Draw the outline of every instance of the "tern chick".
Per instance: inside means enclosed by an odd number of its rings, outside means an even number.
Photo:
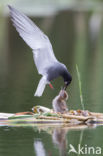
[[[59,92],[58,96],[57,96],[53,99],[52,104],[54,112],[58,113],[57,112],[63,113],[67,113],[68,111],[67,105],[66,102],[68,98],[68,96],[67,92],[63,89]]]

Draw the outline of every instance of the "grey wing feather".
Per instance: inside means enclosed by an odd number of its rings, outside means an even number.
[[[13,23],[14,27],[15,27],[19,34],[23,39],[33,50],[33,54],[35,63],[39,73],[42,74],[44,73],[43,69],[46,68],[46,67],[54,62],[57,62],[57,60],[53,52],[52,46],[48,38],[34,23],[25,15],[14,8],[10,6],[8,6],[10,10],[11,19]]]
[[[41,48],[43,49],[32,50],[34,51],[33,55],[35,64],[36,64],[37,69],[39,73],[43,75],[47,73],[47,68],[53,65],[53,63],[54,65],[56,61],[57,63],[57,60],[53,58],[52,53],[52,51],[50,54],[50,49],[48,48]]]

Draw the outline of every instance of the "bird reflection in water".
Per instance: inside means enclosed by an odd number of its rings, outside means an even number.
[[[54,128],[52,134],[52,140],[55,145],[57,145],[57,147],[59,150],[59,155],[62,156],[66,156],[66,152],[67,142],[66,135],[68,131],[68,129],[60,128]],[[36,154],[36,156],[46,156],[47,153],[45,148],[44,147],[42,140],[36,140],[38,141],[34,141],[34,150]],[[50,151],[49,150],[48,155],[49,156],[53,155],[52,151]]]
[[[66,135],[68,131],[69,130],[62,128],[64,129],[60,128],[55,128],[52,135],[53,143],[58,146],[60,154],[60,156],[66,156],[66,152],[67,142]]]
[[[46,152],[44,147],[42,141],[38,140],[36,141],[34,141],[34,147],[36,155],[37,156],[46,156]]]

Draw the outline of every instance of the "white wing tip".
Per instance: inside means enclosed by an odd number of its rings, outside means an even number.
[[[42,96],[43,93],[46,85],[47,84],[47,80],[45,76],[44,76],[41,78],[36,91],[34,95],[34,96],[38,96],[38,97]]]
[[[34,96],[35,96],[39,97],[43,95],[41,93],[35,92]]]

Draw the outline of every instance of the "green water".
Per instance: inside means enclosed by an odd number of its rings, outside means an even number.
[[[46,131],[42,129],[41,131],[36,130],[33,126],[31,127],[1,127],[0,130],[0,155],[5,156],[7,155],[10,156],[16,155],[15,156],[23,155],[27,156],[28,155],[33,156],[37,155],[39,149],[40,152],[41,150],[41,156],[52,155],[58,156],[59,155],[65,156],[63,155],[69,155],[74,156],[78,154],[72,153],[68,154],[68,153],[70,149],[70,144],[71,144],[75,147],[76,151],[78,149],[79,139],[80,141],[81,130],[69,130],[69,128],[67,132],[67,129],[52,128],[51,130],[49,127],[47,131]],[[102,146],[103,139],[101,136],[96,134],[102,134],[103,128],[99,127],[98,128],[92,129],[87,129],[83,131],[83,136],[81,144],[82,147],[84,147],[83,152],[85,152],[87,146],[88,148],[93,146],[94,150],[94,154],[93,154],[92,150],[91,153],[86,155],[97,155],[96,152],[97,149],[95,148],[100,147],[103,151],[103,144]],[[84,154],[79,154],[82,155]],[[58,136],[57,134],[58,132]]]
[[[53,16],[41,17],[34,17],[32,18],[35,22],[49,37],[52,43],[55,54],[58,59],[65,64],[72,75],[73,79],[71,84],[67,91],[69,95],[68,105],[69,109],[81,109],[78,81],[76,70],[76,64],[78,65],[81,76],[84,105],[85,109],[96,112],[103,112],[103,68],[103,23],[102,19],[103,17],[102,12],[64,10]],[[33,106],[38,105],[42,105],[47,107],[52,108],[52,100],[58,93],[63,83],[62,79],[59,78],[52,82],[55,90],[51,90],[48,85],[42,97],[34,97],[34,93],[38,84],[40,77],[37,72],[36,68],[33,61],[32,51],[24,42],[19,36],[15,29],[12,25],[9,18],[0,15],[0,112],[8,112],[12,113],[26,111],[30,111]],[[81,132],[82,134],[83,132],[81,144],[85,148],[93,146],[96,152],[96,147],[100,147],[103,154],[103,138],[102,136],[103,130],[102,126],[98,127],[92,126],[83,130],[79,129],[78,130],[66,128],[53,128],[44,127],[39,129],[41,130],[36,129],[34,125],[28,126],[22,126],[18,125],[18,127],[0,126],[0,155],[5,156],[21,156],[28,155],[33,156],[37,155],[41,156],[48,155],[48,156],[55,155],[79,155],[72,153],[68,154],[70,148],[69,145],[72,144],[76,149],[80,141]],[[41,155],[37,154],[39,148],[41,151]],[[98,155],[95,153],[91,153],[85,155]],[[95,29],[93,22],[98,25]]]

